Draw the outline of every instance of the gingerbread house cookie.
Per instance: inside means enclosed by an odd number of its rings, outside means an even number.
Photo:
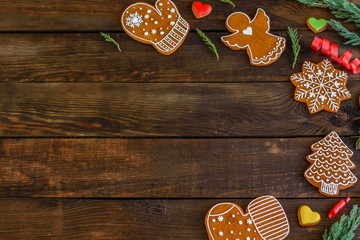
[[[266,66],[276,61],[280,57],[284,50],[286,45],[286,39],[269,33],[270,27],[270,20],[263,9],[259,8],[253,20],[252,21],[246,13],[238,12],[233,13],[226,19],[226,27],[232,34],[221,38],[222,42],[232,50],[239,50],[246,49],[251,65],[260,66]]]
[[[286,238],[289,233],[290,228],[286,214],[278,201],[272,196],[263,196],[254,200],[249,204],[245,213],[244,212],[241,207],[233,203],[220,203],[211,208],[208,212],[205,219],[205,223],[209,239],[210,240],[234,240],[238,239],[251,240],[281,240]]]
[[[185,39],[189,31],[190,27],[188,23],[182,18],[175,5],[171,0],[159,0],[155,3],[155,7],[145,3],[136,3],[131,5],[123,12],[121,20],[122,26],[125,31],[129,36],[138,41],[143,43],[152,45],[156,50],[165,55],[169,55],[175,52],[181,45]]]

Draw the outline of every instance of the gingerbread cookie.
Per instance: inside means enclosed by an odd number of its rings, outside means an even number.
[[[156,50],[165,55],[169,55],[175,52],[181,45],[185,39],[189,31],[190,27],[188,23],[182,18],[173,2],[169,0],[158,0],[155,5],[155,8],[151,5],[144,3],[136,3],[131,5],[123,12],[121,20],[122,27],[129,36],[140,42],[152,45]]]
[[[286,41],[284,37],[279,37],[269,33],[270,27],[270,20],[263,9],[259,8],[253,20],[252,21],[246,13],[238,12],[233,13],[226,19],[226,26],[229,31],[233,33],[232,35],[224,36],[221,39],[224,44],[233,50],[239,50],[246,49],[251,65],[260,66],[266,66],[276,61],[280,57],[284,50],[286,45]]]
[[[205,17],[211,13],[212,9],[212,7],[208,4],[202,4],[201,2],[197,1],[195,1],[192,5],[192,10],[194,15],[197,19]]]
[[[358,180],[350,170],[356,167],[354,163],[349,159],[352,157],[353,153],[344,143],[337,134],[337,133],[333,131],[324,138],[311,146],[311,150],[314,152],[306,157],[307,161],[311,163],[311,164],[305,172],[304,175],[308,182],[319,189],[320,193],[326,196],[338,196],[339,191],[353,186]]]
[[[324,19],[317,19],[313,17],[311,17],[307,19],[307,24],[310,29],[315,33],[319,33],[325,31],[328,25],[327,21]]]
[[[303,65],[301,73],[294,74],[290,77],[291,81],[296,88],[294,97],[297,101],[306,103],[311,114],[313,114],[323,110],[330,112],[338,112],[341,101],[351,98],[351,94],[346,87],[347,75],[345,72],[335,69],[329,60],[326,59],[318,64],[316,64],[306,61]]]
[[[307,226],[312,226],[316,225],[320,222],[321,218],[319,213],[315,212],[313,212],[309,206],[305,205],[301,205],[298,210],[298,215],[299,225],[306,227]]]
[[[233,203],[220,203],[211,208],[208,212],[205,219],[205,223],[209,239],[212,240],[234,240],[238,239],[251,240],[255,239],[258,240],[262,239],[265,240],[280,240],[285,239],[288,234],[290,228],[287,217],[280,203],[272,196],[262,196],[252,201],[248,206],[245,214],[241,207]]]

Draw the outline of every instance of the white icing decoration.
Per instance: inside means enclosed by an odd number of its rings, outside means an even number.
[[[158,21],[154,21],[154,24],[158,24]]]
[[[216,221],[215,217],[213,220],[212,218],[212,222],[216,222]]]
[[[154,29],[152,29],[151,32],[152,34],[156,34],[157,31]]]
[[[246,237],[246,240],[250,240],[250,237]]]
[[[170,15],[168,15],[168,18],[172,18],[172,16]]]
[[[163,3],[159,3],[159,6],[163,6]]]
[[[162,31],[161,30],[160,35],[164,35],[164,32]]]
[[[233,234],[233,231],[231,229],[230,233]]]
[[[250,27],[248,27],[241,32],[245,35],[250,35],[251,37],[252,33],[252,28]]]
[[[235,218],[235,214],[232,214],[232,217]]]
[[[150,34],[147,32],[145,32],[144,35],[147,36]]]
[[[221,230],[219,233],[220,236],[223,236],[223,232]]]
[[[173,7],[170,11],[172,12],[170,13],[174,13],[175,11],[175,9]]]
[[[218,219],[218,221],[222,222],[224,218],[221,216],[219,216]]]
[[[251,219],[247,219],[247,224],[251,225],[252,223]]]
[[[142,18],[141,14],[140,16],[137,12],[130,14],[129,17],[126,18],[126,25],[132,28],[139,27],[143,21]]]
[[[308,107],[310,112],[313,113],[317,112],[323,109],[325,105],[333,111],[338,111],[340,104],[337,100],[341,98],[343,99],[350,98],[351,95],[344,85],[339,86],[338,82],[346,82],[347,76],[346,72],[340,71],[336,74],[331,77],[324,72],[331,70],[333,67],[329,61],[326,59],[320,63],[320,67],[325,71],[320,73],[322,74],[315,73],[315,68],[316,64],[306,61],[303,65],[304,72],[306,72],[309,74],[303,76],[301,73],[292,75],[291,79],[293,82],[302,84],[306,88],[300,88],[295,91],[295,99],[300,101],[308,97],[315,98],[309,102]]]
[[[175,24],[175,21],[171,21],[170,24],[172,26],[176,25]]]
[[[240,220],[239,223],[241,225],[244,223]]]
[[[147,10],[147,13],[151,13],[151,10]]]
[[[145,25],[148,25],[147,21],[146,23],[145,21]]]
[[[250,232],[252,230],[249,228],[247,228],[247,231]]]
[[[143,17],[146,19],[150,18],[149,17],[149,15],[147,14]]]

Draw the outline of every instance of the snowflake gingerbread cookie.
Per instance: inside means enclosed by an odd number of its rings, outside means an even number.
[[[320,193],[326,196],[338,196],[339,191],[353,186],[358,180],[350,170],[355,168],[355,164],[349,159],[352,157],[353,153],[340,138],[337,133],[333,131],[324,138],[311,146],[311,150],[315,152],[307,156],[307,161],[311,163],[311,164],[305,172],[304,175],[307,180],[314,186],[319,188]]]
[[[296,87],[294,98],[300,102],[305,102],[307,105],[310,113],[313,114],[323,110],[330,112],[338,112],[341,101],[351,98],[351,94],[346,87],[347,75],[345,72],[335,69],[328,59],[326,59],[318,64],[315,64],[307,61],[303,63],[302,72],[295,74],[290,77],[291,81]]]
[[[272,196],[263,196],[254,200],[249,204],[245,214],[241,207],[233,203],[220,203],[211,208],[208,212],[205,219],[205,223],[209,239],[210,240],[234,240],[238,239],[251,240],[281,240],[286,238],[289,233],[289,229],[290,229],[287,217],[280,203]]]
[[[269,33],[270,27],[270,20],[263,9],[259,8],[253,20],[250,19],[249,16],[242,12],[234,12],[226,19],[226,28],[233,34],[221,37],[221,41],[232,50],[239,50],[246,49],[248,55],[250,60],[250,64],[256,66],[265,66],[273,63],[280,57],[284,50],[286,45],[286,39]]]
[[[154,6],[144,3],[136,3],[129,6],[123,13],[121,20],[122,26],[126,33],[132,38],[140,42],[152,45],[159,52],[165,55],[169,55],[176,51],[181,45],[185,39],[189,31],[190,27],[188,23],[182,18],[175,5],[171,0],[158,0]]]

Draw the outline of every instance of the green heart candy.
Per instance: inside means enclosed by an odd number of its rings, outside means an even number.
[[[327,23],[328,22],[324,19],[317,19],[313,17],[312,17],[308,19],[308,21],[312,28],[313,28],[317,31],[318,31],[323,28],[326,27]]]

